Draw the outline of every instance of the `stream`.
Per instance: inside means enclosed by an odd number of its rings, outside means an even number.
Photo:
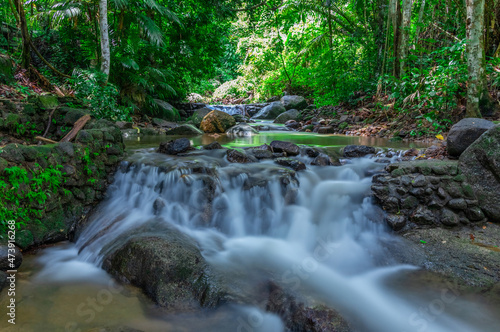
[[[75,243],[62,243],[26,256],[18,276],[18,312],[16,326],[1,325],[1,331],[102,331],[98,328],[126,326],[141,331],[286,331],[282,318],[259,305],[255,289],[270,279],[311,306],[325,306],[336,310],[348,321],[353,331],[394,332],[495,331],[499,321],[487,305],[455,293],[452,287],[435,289],[424,282],[413,282],[419,272],[417,267],[399,264],[388,249],[405,246],[403,242],[389,232],[382,222],[382,213],[368,198],[372,176],[385,165],[363,157],[339,167],[310,166],[312,158],[299,156],[308,169],[292,176],[271,161],[246,164],[228,164],[223,150],[206,151],[196,150],[183,158],[157,154],[154,148],[168,136],[129,138],[126,143],[131,153],[119,169],[107,195]],[[246,303],[227,304],[215,309],[202,309],[180,313],[165,312],[153,304],[138,288],[118,283],[101,269],[105,255],[119,243],[126,233],[164,222],[196,241],[209,265],[228,280],[231,287]],[[270,131],[254,136],[236,138],[208,135],[192,138],[193,146],[199,146],[216,140],[227,147],[257,146],[276,139],[336,149],[351,143],[402,149],[420,145],[366,138]],[[208,186],[210,190],[212,213],[206,215]],[[160,211],[154,206],[159,199],[165,204]],[[3,291],[0,304],[5,307],[7,298]],[[210,181],[201,169],[210,171]]]

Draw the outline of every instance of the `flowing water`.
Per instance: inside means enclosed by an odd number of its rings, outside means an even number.
[[[309,164],[307,170],[294,175],[269,161],[250,164],[230,164],[225,160],[223,151],[195,151],[185,158],[157,154],[149,148],[136,151],[118,171],[107,196],[75,244],[69,243],[44,250],[35,260],[29,258],[24,266],[26,276],[20,275],[19,325],[1,329],[7,331],[87,331],[95,327],[125,325],[145,331],[286,331],[284,324],[277,315],[265,312],[252,292],[269,278],[313,306],[325,305],[340,312],[357,331],[391,332],[418,331],[494,331],[498,323],[485,307],[454,295],[451,288],[428,293],[421,287],[393,287],[393,281],[409,280],[417,268],[395,262],[386,243],[397,248],[399,240],[387,232],[382,222],[381,212],[372,204],[368,195],[372,175],[384,166],[364,157],[340,167],[318,167],[310,165],[311,160],[304,156],[299,159]],[[100,268],[104,256],[124,234],[147,225],[164,223],[176,228],[196,241],[208,263],[228,280],[232,280],[234,289],[246,299],[246,303],[181,314],[166,314],[159,310],[135,288],[117,284]],[[160,211],[153,206],[160,200],[165,204]],[[97,303],[89,303],[89,298],[97,298]],[[207,206],[211,206],[211,213],[207,214]]]

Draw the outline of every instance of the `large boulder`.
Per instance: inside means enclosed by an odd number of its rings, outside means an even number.
[[[256,135],[259,133],[256,129],[251,126],[247,124],[238,124],[228,129],[226,133],[230,136],[242,137]]]
[[[172,310],[187,310],[202,307],[213,308],[225,301],[224,296],[216,281],[217,277],[212,272],[202,255],[195,241],[177,230],[172,228],[160,230],[159,235],[132,236],[122,245],[117,245],[118,248],[105,255],[103,263],[103,269],[122,282],[130,283],[141,288],[155,302],[162,307]]]
[[[288,96],[284,96],[281,98],[281,102],[284,106],[286,110],[289,110],[294,109],[299,110],[299,111],[304,109],[308,106],[306,101],[304,97],[300,96],[292,95],[286,95]]]
[[[462,173],[470,184],[479,202],[480,206],[490,221],[496,222],[500,222],[500,129],[500,125],[496,125],[483,134],[462,153],[459,160],[459,167]]]
[[[172,129],[167,132],[167,135],[184,135],[189,136],[202,135],[203,133],[201,130],[190,124],[184,124]]]
[[[465,118],[460,121],[453,126],[450,130],[447,139],[447,144],[448,154],[451,156],[458,157],[476,140],[485,132],[495,126],[493,122],[478,118]]]
[[[189,139],[185,138],[179,138],[181,139],[172,140],[168,142],[164,142],[160,143],[160,146],[157,152],[170,155],[177,155],[177,154],[186,152],[191,149],[191,144]]]
[[[224,133],[230,128],[236,124],[235,119],[230,115],[224,112],[213,110],[204,117],[200,125],[200,129],[206,133]]]
[[[292,120],[296,120],[299,114],[299,111],[295,109],[291,109],[279,115],[274,121],[274,123],[276,123],[285,124],[287,121]]]
[[[152,114],[158,116],[158,117],[168,121],[179,121],[180,119],[179,111],[177,109],[167,102],[159,99],[155,99],[153,100],[156,105],[156,111],[153,111]]]
[[[286,111],[286,110],[282,103],[280,102],[273,102],[260,110],[258,113],[253,116],[253,118],[258,119],[274,119],[278,116]]]
[[[191,120],[193,124],[194,125],[199,128],[204,117],[211,112],[212,112],[212,110],[206,107],[202,107],[204,108],[196,109],[194,112],[192,116]]]

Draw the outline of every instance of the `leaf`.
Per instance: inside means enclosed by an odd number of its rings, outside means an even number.
[[[421,243],[426,244],[427,242],[423,240],[420,240]]]
[[[440,140],[444,140],[444,138],[441,134],[437,134],[439,135],[436,135],[436,138]]]

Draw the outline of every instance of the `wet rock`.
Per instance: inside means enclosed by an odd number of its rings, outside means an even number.
[[[284,124],[289,121],[294,120],[296,120],[299,114],[299,111],[295,109],[291,109],[281,114],[274,120],[274,123],[277,123]]]
[[[453,209],[456,210],[463,210],[467,209],[467,204],[464,198],[458,198],[456,199],[452,199],[448,202],[448,206]]]
[[[317,129],[317,133],[320,134],[333,134],[337,131],[336,130],[334,127],[330,126],[322,126],[318,128]]]
[[[317,149],[309,147],[303,149],[303,153],[309,157],[311,158],[315,158],[319,156],[320,155],[320,151],[317,150]]]
[[[224,112],[214,110],[206,115],[203,119],[200,125],[200,129],[206,133],[224,133],[230,128],[236,124],[236,122],[232,116]]]
[[[325,155],[318,155],[311,163],[311,165],[320,166],[330,166],[334,165],[334,164],[329,156]]]
[[[359,145],[347,145],[343,150],[343,156],[349,158],[357,158],[365,156],[371,154],[375,154],[376,152],[375,148],[363,145],[357,146]]]
[[[172,129],[167,132],[167,135],[184,135],[189,136],[202,135],[203,133],[201,130],[190,124],[184,124]]]
[[[230,149],[226,151],[227,159],[230,163],[251,163],[252,161],[247,155],[237,150],[231,149]]]
[[[208,265],[205,261],[195,241],[176,230],[165,226],[156,225],[147,234],[156,233],[162,235],[132,236],[123,244],[114,244],[110,248],[117,246],[118,248],[110,253],[106,253],[103,263],[103,269],[122,282],[130,283],[141,288],[156,304],[171,310],[187,310],[202,307],[215,307],[223,301],[224,294],[220,290]],[[160,227],[167,228],[159,231]]]
[[[485,217],[485,216],[481,209],[477,206],[475,206],[468,208],[466,211],[466,216],[470,221],[474,222],[483,220]]]
[[[153,125],[164,128],[173,128],[177,127],[177,124],[173,122],[172,122],[157,118],[153,118],[152,121]]]
[[[441,217],[440,219],[442,224],[446,225],[447,226],[457,226],[459,223],[459,218],[454,212],[446,208],[441,211]]]
[[[256,129],[251,126],[247,124],[238,124],[228,129],[226,133],[230,136],[241,137],[256,135],[259,133]]]
[[[125,129],[132,129],[133,125],[133,123],[131,122],[122,121],[118,121],[114,123],[118,128],[122,130]]]
[[[194,112],[191,119],[192,123],[197,127],[200,127],[202,121],[205,116],[209,114],[212,110],[208,108],[204,107],[194,111]]]
[[[301,110],[305,109],[308,105],[307,106],[307,102],[304,97],[295,95],[286,95],[288,96],[284,96],[281,98],[281,102],[287,111],[288,110],[295,109],[300,111]]]
[[[166,205],[165,201],[161,198],[157,198],[154,202],[153,204],[153,208],[155,215],[161,214],[161,212]]]
[[[299,171],[304,170],[306,169],[306,165],[302,162],[294,159],[288,158],[277,158],[274,162],[282,166],[288,167],[294,170],[295,171]]]
[[[267,298],[266,311],[277,314],[282,320],[287,328],[287,331],[297,331],[320,332],[326,331],[337,332],[348,332],[352,331],[349,325],[341,316],[338,312],[323,306],[317,306],[311,307],[301,302],[277,284],[273,282],[269,282],[266,286],[265,295]]]
[[[451,156],[458,157],[475,141],[485,132],[495,126],[493,122],[478,118],[466,118],[453,125],[448,134],[447,143],[448,154]]]
[[[425,207],[421,205],[420,205],[413,214],[410,218],[411,221],[418,225],[431,225],[436,223],[436,218],[432,212]]]
[[[285,124],[286,127],[292,129],[297,129],[301,127],[301,124],[298,122],[294,120],[288,120],[290,121],[286,121]]]
[[[386,220],[387,224],[395,231],[399,231],[399,230],[403,229],[406,224],[406,217],[401,215],[389,214],[388,216],[387,214]]]
[[[15,246],[10,247],[7,245],[0,245],[0,271],[15,270],[21,266],[23,260],[23,256],[19,248]],[[9,256],[9,254],[12,255],[14,256]]]
[[[274,152],[272,147],[271,146],[267,144],[265,144],[255,147],[251,148],[254,149],[267,150],[273,152]]]
[[[489,219],[493,222],[500,222],[500,189],[500,125],[496,125],[485,133],[465,150],[460,157],[459,164],[459,168],[471,186],[471,190],[479,200],[480,207]]]
[[[223,149],[223,148],[219,142],[215,141],[211,143],[202,147],[204,148],[202,149],[207,150],[212,150]]]
[[[255,157],[258,159],[271,159],[273,158],[273,154],[270,150],[254,149],[250,149],[250,151],[253,155]]]
[[[299,155],[300,151],[299,147],[295,144],[289,142],[279,141],[273,141],[269,144],[273,149],[274,152],[284,152],[289,156],[294,156]]]
[[[164,142],[160,143],[160,146],[157,152],[170,155],[177,155],[177,154],[186,152],[191,149],[191,144],[188,138],[181,138],[180,139],[172,140],[168,142]]]
[[[274,119],[278,116],[286,111],[285,107],[283,106],[281,102],[274,102],[269,105],[263,108],[256,114],[251,118],[258,119]]]

